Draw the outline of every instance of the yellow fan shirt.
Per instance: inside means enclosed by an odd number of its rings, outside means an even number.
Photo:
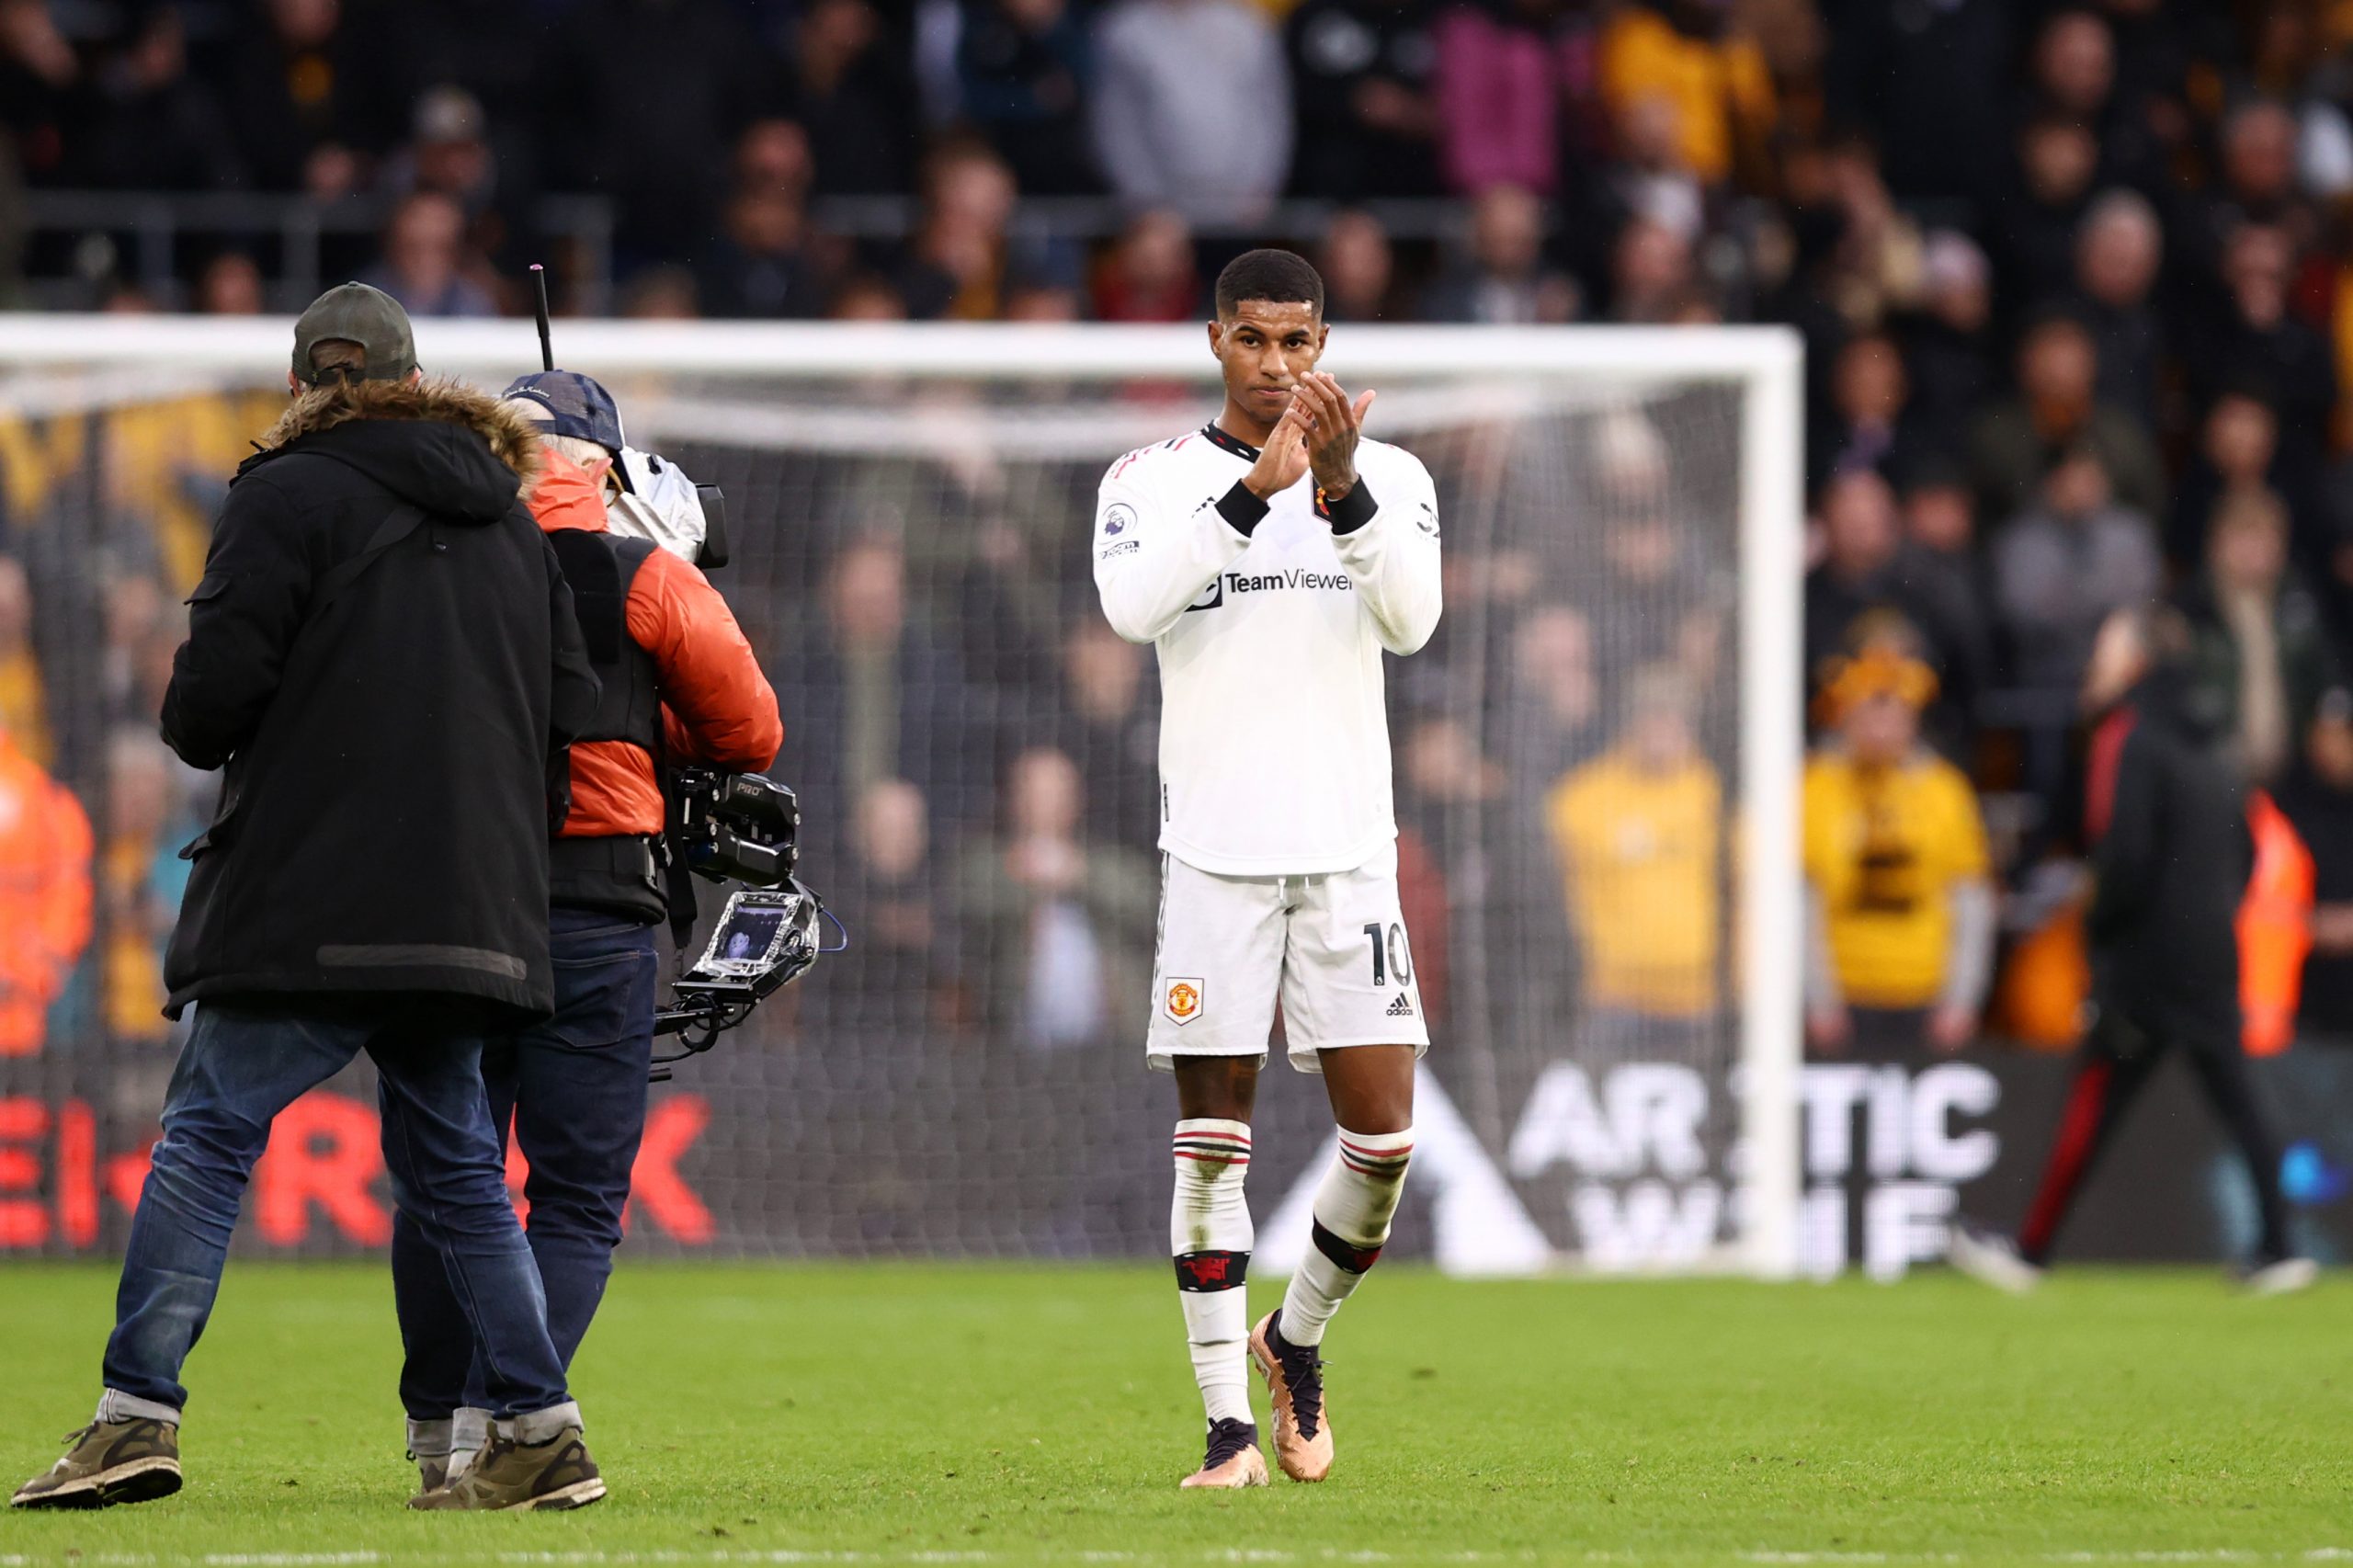
[[[1804,872],[1824,903],[1832,957],[1841,990],[1849,1005],[1907,1009],[1935,1004],[1944,985],[1952,931],[1950,894],[1954,885],[1988,875],[1987,842],[1975,796],[1965,777],[1949,762],[1925,752],[1893,767],[1862,768],[1843,754],[1824,751],[1809,761],[1802,786]]]
[[[1713,769],[1699,758],[1658,773],[1642,769],[1624,752],[1613,751],[1565,775],[1547,798],[1546,820],[1566,883],[1567,904],[1586,958],[1586,994],[1594,1005],[1686,1019],[1711,1012],[1719,1005],[1724,865],[1722,786]]]

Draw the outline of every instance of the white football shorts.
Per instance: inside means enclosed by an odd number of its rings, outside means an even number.
[[[1319,1050],[1376,1044],[1412,1044],[1423,1055],[1429,1043],[1399,898],[1394,845],[1350,870],[1310,876],[1233,877],[1211,874],[1165,855],[1148,1057],[1154,1069],[1167,1071],[1183,1056],[1252,1056],[1264,1064],[1279,997],[1290,1063],[1299,1072],[1320,1073]]]

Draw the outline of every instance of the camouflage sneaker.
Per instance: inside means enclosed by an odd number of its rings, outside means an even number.
[[[410,1499],[410,1507],[424,1510],[477,1510],[571,1509],[595,1503],[606,1495],[606,1488],[596,1465],[585,1448],[581,1428],[574,1425],[541,1445],[522,1445],[495,1433],[471,1465],[438,1489],[427,1490]]]
[[[50,1470],[26,1483],[12,1497],[12,1507],[95,1508],[117,1504],[150,1501],[177,1493],[182,1484],[175,1424],[148,1417],[94,1424],[66,1437],[70,1450]]]
[[[411,1449],[405,1456],[418,1466],[421,1493],[433,1492],[446,1485],[449,1479],[449,1455],[434,1455],[421,1456]]]

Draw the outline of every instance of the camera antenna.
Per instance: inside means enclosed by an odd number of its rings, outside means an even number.
[[[536,292],[536,320],[544,371],[552,371],[555,368],[551,351],[550,311],[546,272],[542,264],[532,263],[529,269],[534,280]]]

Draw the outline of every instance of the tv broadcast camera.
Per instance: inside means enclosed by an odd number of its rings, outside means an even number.
[[[671,1004],[655,1014],[655,1035],[678,1037],[679,1051],[655,1057],[654,1081],[668,1079],[667,1064],[711,1049],[720,1034],[744,1022],[759,1002],[808,971],[822,953],[841,949],[822,943],[820,921],[839,926],[818,896],[795,877],[800,817],[794,791],[760,775],[684,769],[674,777],[676,822],[671,837],[672,854],[686,869],[710,881],[745,883],[730,894],[699,959],[674,982]]]
[[[655,1014],[654,1035],[676,1037],[680,1051],[654,1057],[653,1082],[669,1079],[669,1064],[712,1049],[720,1034],[743,1023],[763,999],[808,971],[819,955],[847,947],[847,935],[818,895],[795,878],[800,813],[794,791],[760,775],[686,768],[669,778],[673,821],[668,839],[673,866],[712,881],[745,884],[730,894],[700,958],[674,982],[671,1003]],[[698,484],[665,458],[624,446],[614,456],[620,490],[608,504],[608,527],[616,535],[644,540],[707,571],[726,565],[729,554],[724,496],[717,485]],[[554,370],[545,268],[531,265],[543,370]],[[691,883],[671,879],[672,917],[682,945],[696,918]],[[830,922],[844,940],[831,948],[822,943],[819,922]]]

